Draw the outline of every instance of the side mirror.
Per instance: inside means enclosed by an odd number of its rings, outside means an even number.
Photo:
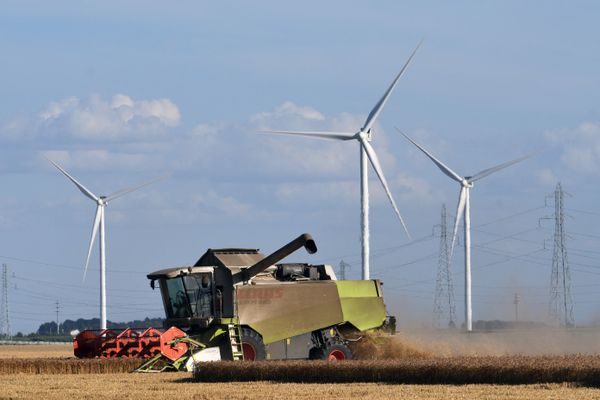
[[[150,286],[154,291],[155,287],[155,281],[153,278],[150,283]]]

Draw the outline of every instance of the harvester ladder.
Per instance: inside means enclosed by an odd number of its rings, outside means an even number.
[[[229,339],[231,344],[232,356],[234,361],[244,361],[241,333],[240,327],[238,323],[232,323],[228,325],[228,331]]]
[[[231,344],[232,358],[233,361],[244,361],[242,340],[241,333],[241,328],[239,322],[238,310],[237,303],[237,288],[236,286],[234,296],[234,305],[233,309],[234,313],[234,317],[231,322],[227,324],[227,328],[230,344]]]

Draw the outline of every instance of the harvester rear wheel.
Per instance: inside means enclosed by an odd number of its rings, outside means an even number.
[[[251,329],[242,326],[241,331],[242,343],[242,347],[244,355],[244,360],[249,361],[257,361],[266,359],[266,348],[262,340],[262,338],[258,333]]]
[[[341,343],[329,344],[326,348],[313,348],[310,353],[310,359],[320,359],[330,361],[337,361],[348,360],[352,359],[352,353],[350,349],[347,345]]]

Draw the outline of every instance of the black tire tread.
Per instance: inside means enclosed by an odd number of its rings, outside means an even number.
[[[263,342],[261,335],[255,331],[247,327],[241,327],[241,335],[242,343],[247,343],[253,346],[255,350],[255,361],[266,360],[266,347]]]
[[[347,360],[352,360],[352,352],[350,348],[346,344],[340,343],[334,343],[324,348],[315,348],[311,349],[309,357],[311,359],[316,359],[327,360],[329,354],[334,350],[339,350],[343,352]]]

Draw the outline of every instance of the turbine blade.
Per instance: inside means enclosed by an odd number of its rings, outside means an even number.
[[[368,141],[359,136],[359,139],[374,169],[377,174],[382,185],[393,208],[401,223],[409,239],[411,239],[410,233],[409,233],[404,221],[394,200],[384,175],[379,161],[374,149],[372,147]]]
[[[469,178],[469,182],[474,182],[487,176],[495,172],[499,171],[512,165],[522,161],[532,156],[532,154],[529,154],[518,158],[501,164],[484,170],[480,172]]]
[[[127,194],[157,182],[168,178],[170,176],[168,175],[164,175],[149,181],[137,186],[124,189],[111,194],[105,198],[105,202],[111,201],[115,199],[123,196]]]
[[[346,140],[351,140],[355,138],[354,134],[350,133],[340,132],[331,132],[309,131],[295,131],[265,130],[263,131],[258,131],[261,133],[271,134],[288,135],[302,136],[315,138],[319,139]]]
[[[95,217],[92,229],[90,242],[89,244],[84,273],[83,280],[85,280],[89,263],[90,258],[93,246],[98,230],[101,217],[102,209],[101,210],[102,205],[98,205],[97,208]]]
[[[436,164],[441,171],[452,179],[458,182],[462,182],[463,178],[435,157],[424,148],[409,137],[401,131],[396,127],[396,130],[404,136],[408,140],[420,150],[429,158]]]
[[[413,57],[421,45],[423,41],[422,39],[416,47],[402,68],[384,94],[381,98],[376,104],[369,114],[363,126],[362,131],[369,131],[380,113],[392,92],[396,85],[399,79],[403,74],[410,63]]]
[[[451,261],[453,257],[453,253],[456,240],[458,232],[458,228],[465,208],[466,191],[467,189],[462,185],[461,189],[458,202],[457,210],[455,218],[455,222],[453,231],[452,242],[450,250],[450,256],[449,260]]]
[[[47,158],[47,160],[51,163],[60,171],[70,180],[74,183],[83,194],[89,198],[97,202],[99,200],[97,196],[80,183],[73,177],[69,174],[61,167],[58,164],[51,160]]]

